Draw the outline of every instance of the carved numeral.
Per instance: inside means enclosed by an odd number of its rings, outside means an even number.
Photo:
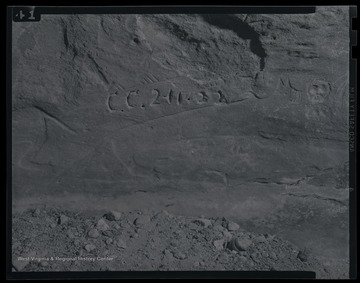
[[[177,105],[181,105],[183,102],[183,96],[181,92],[179,92],[177,101]]]
[[[170,104],[174,101],[175,97],[174,93],[172,89],[170,89],[169,96],[169,100]]]
[[[229,102],[225,95],[222,93],[223,92],[219,90],[217,93],[218,97],[218,102],[220,103],[224,103],[228,104]]]
[[[13,11],[13,20],[16,22],[38,21],[40,21],[40,15],[38,11],[35,11],[35,8],[27,7],[15,7]]]
[[[170,95],[172,91],[170,89],[170,93],[166,95],[165,94],[162,98],[165,100],[166,100],[167,103],[170,104]]]
[[[201,104],[206,103],[208,102],[209,98],[207,94],[203,91],[202,91],[197,94],[201,96],[201,97],[197,102]]]
[[[150,105],[154,105],[162,103],[160,101],[160,91],[156,89],[153,89],[152,91],[152,95],[154,95],[154,98]]]
[[[22,10],[20,10],[19,15],[20,20],[21,20],[26,16],[24,15]]]

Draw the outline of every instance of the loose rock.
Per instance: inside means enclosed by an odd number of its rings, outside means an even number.
[[[113,236],[113,232],[110,230],[105,230],[107,231],[102,231],[102,234],[108,237],[112,237]]]
[[[95,248],[96,250],[96,246],[92,244],[89,244],[85,245],[85,250],[88,252],[90,252],[94,250]]]
[[[97,229],[101,231],[105,231],[111,228],[109,226],[104,219],[99,219],[101,220],[98,220],[96,227]]]
[[[173,256],[174,258],[182,260],[186,258],[186,255],[183,253],[179,251],[175,251],[174,253],[173,251]]]
[[[212,228],[216,231],[224,232],[222,231],[224,231],[224,227],[221,225],[216,225]]]
[[[28,265],[30,261],[28,260],[24,260],[18,257],[15,257],[12,262],[13,267],[17,270],[15,271],[21,271]],[[21,257],[24,258],[24,259],[36,256],[36,252],[31,252]]]
[[[177,215],[174,221],[159,213],[146,214],[151,217],[151,225],[136,226],[132,225],[122,226],[128,221],[133,222],[136,217],[133,212],[124,212],[119,222],[101,219],[112,228],[104,231],[96,229],[97,219],[94,226],[94,218],[88,215],[76,214],[69,211],[59,212],[48,211],[44,209],[41,213],[53,219],[61,214],[68,216],[71,220],[67,226],[58,226],[53,230],[49,230],[38,237],[40,230],[48,227],[48,223],[41,218],[34,218],[31,210],[14,220],[14,234],[13,242],[16,247],[20,242],[20,247],[13,250],[14,258],[27,255],[26,251],[48,251],[49,256],[57,254],[69,257],[80,256],[96,256],[117,258],[118,266],[112,264],[108,266],[117,271],[134,270],[144,270],[143,262],[148,262],[153,270],[184,270],[182,269],[209,270],[267,270],[275,263],[280,267],[289,270],[306,270],[310,268],[318,273],[325,273],[322,265],[315,261],[315,257],[309,257],[305,263],[298,248],[279,237],[269,240],[262,235],[244,231],[240,232],[230,232],[226,229],[228,222],[225,220],[220,222],[219,219],[207,219],[213,222],[211,229],[203,229],[201,224],[192,222],[195,219]],[[80,262],[75,263],[58,261],[49,263],[48,267],[39,262],[30,262],[22,271],[34,271],[55,270],[62,271],[71,270],[72,266],[76,266],[76,271],[103,271],[110,261]],[[121,224],[121,230],[112,229],[115,223]],[[78,234],[74,239],[70,240],[67,236]],[[28,219],[34,220],[30,229]],[[216,227],[224,222],[224,228]],[[25,231],[30,235],[24,239]],[[43,252],[36,257],[44,257]],[[195,260],[199,263],[192,267]],[[194,230],[189,226],[195,226]],[[204,266],[200,266],[201,261]],[[346,269],[341,269],[342,273]]]
[[[266,240],[265,236],[261,235],[259,236],[258,236],[254,239],[256,243],[257,242],[259,243],[266,242]]]
[[[217,250],[221,250],[225,247],[224,246],[225,241],[222,239],[218,240],[215,240],[213,243],[213,244]]]
[[[116,245],[120,248],[124,249],[128,247],[127,246],[124,240],[120,239],[118,239]]]
[[[137,226],[141,226],[147,224],[151,221],[150,216],[146,215],[142,215],[138,217],[137,217],[134,222],[135,225]]]
[[[233,222],[229,222],[227,226],[227,229],[230,231],[235,231],[239,229],[240,227],[237,223]]]
[[[227,241],[231,240],[233,236],[231,233],[226,230],[224,230],[223,233],[224,236]]]
[[[58,224],[62,225],[68,222],[69,221],[69,217],[68,217],[64,215],[60,215],[59,219],[58,220]]]
[[[269,255],[269,257],[275,260],[277,259],[276,253],[274,252],[270,252]]]
[[[32,215],[35,217],[37,217],[41,214],[41,210],[38,208],[36,209],[35,209]]]
[[[119,229],[121,228],[120,225],[115,222],[114,223],[113,225],[112,225],[114,229],[118,230]]]
[[[300,251],[299,252],[297,256],[301,261],[305,262],[307,261],[309,256],[309,252],[305,249]]]
[[[90,230],[89,229],[88,236],[92,238],[96,238],[100,236],[100,234],[97,229],[94,228]]]
[[[110,221],[117,221],[121,219],[121,215],[123,215],[119,212],[115,211],[111,211],[109,212],[104,215],[104,219],[105,218]]]
[[[13,250],[14,250],[20,247],[21,246],[21,242],[14,242],[12,246]]]
[[[67,232],[67,236],[71,239],[75,238],[75,237],[74,233],[70,230]]]
[[[200,218],[195,220],[192,222],[206,228],[207,227],[211,226],[212,225],[212,221],[208,219],[204,218]]]
[[[252,243],[253,242],[249,239],[235,238],[229,242],[228,247],[231,250],[242,251],[246,251]]]
[[[172,254],[170,250],[167,249],[166,248],[163,252],[164,255],[169,256],[171,255],[172,257]]]
[[[40,264],[42,267],[45,267],[49,265],[48,261],[41,261]]]
[[[174,215],[170,213],[166,210],[162,210],[162,213],[166,216],[170,218],[174,217],[172,216]]]

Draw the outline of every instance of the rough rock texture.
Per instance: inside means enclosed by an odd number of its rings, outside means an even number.
[[[347,256],[347,245],[348,103],[347,91],[349,42],[347,7],[319,7],[314,14],[294,15],[43,15],[41,22],[13,24],[13,195],[15,208],[23,208],[40,203],[54,203],[68,207],[84,208],[109,207],[123,203],[124,209],[132,206],[163,207],[189,214],[226,215],[255,229],[271,229],[278,233],[283,232],[300,243],[310,240],[308,231],[318,230],[318,237],[310,237],[314,248],[321,242],[321,251],[329,251],[333,257]],[[296,226],[301,233],[293,232]]]
[[[222,217],[207,219],[215,225],[207,226],[195,224],[192,218],[173,215],[165,211],[146,211],[151,220],[140,229],[133,223],[133,219],[139,216],[139,211],[133,211],[125,212],[121,220],[116,221],[121,229],[112,228],[109,235],[102,234],[96,238],[90,238],[87,232],[95,227],[100,214],[77,213],[67,212],[71,219],[66,225],[58,225],[53,229],[49,224],[55,221],[61,210],[53,209],[41,209],[41,215],[34,217],[30,210],[14,215],[13,266],[16,270],[28,272],[35,271],[130,271],[156,270],[165,271],[183,270],[248,271],[252,270],[267,271],[312,271],[316,273],[316,278],[326,279],[331,278],[348,278],[347,261],[340,261],[330,268],[320,261],[309,251],[305,252],[282,238],[274,235],[251,233],[247,231],[220,231],[214,228],[228,220]],[[229,244],[236,240],[243,249],[233,249]],[[225,232],[230,233],[230,238],[225,237]],[[69,237],[69,230],[75,236]],[[259,237],[264,239],[258,242]]]

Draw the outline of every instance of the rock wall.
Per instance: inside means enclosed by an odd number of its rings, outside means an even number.
[[[120,202],[125,206],[166,206],[186,213],[227,214],[244,219],[263,219],[280,211],[287,211],[286,219],[318,214],[313,223],[347,221],[348,136],[348,84],[349,30],[348,7],[319,7],[314,14],[282,15],[176,15],[44,15],[39,23],[13,23],[13,93],[12,102],[13,130],[13,205],[52,202],[59,204],[73,203],[76,208],[94,208],[101,205],[116,206]]]

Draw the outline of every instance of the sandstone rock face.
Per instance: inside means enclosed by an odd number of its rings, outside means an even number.
[[[140,191],[148,193],[147,199],[160,194],[181,194],[184,201],[181,207],[194,205],[209,210],[224,209],[245,218],[257,217],[286,206],[290,202],[305,202],[309,197],[316,208],[320,201],[324,211],[328,211],[328,198],[336,201],[329,204],[336,211],[346,212],[346,200],[348,149],[348,93],[349,21],[347,7],[319,7],[314,14],[284,15],[165,15],[43,15],[41,22],[13,24],[13,196],[15,201],[25,198],[49,196],[53,199],[80,194],[95,198],[130,196]],[[192,203],[196,195],[202,193],[207,197],[200,197],[202,202]],[[86,202],[81,207],[91,207],[94,203]]]

